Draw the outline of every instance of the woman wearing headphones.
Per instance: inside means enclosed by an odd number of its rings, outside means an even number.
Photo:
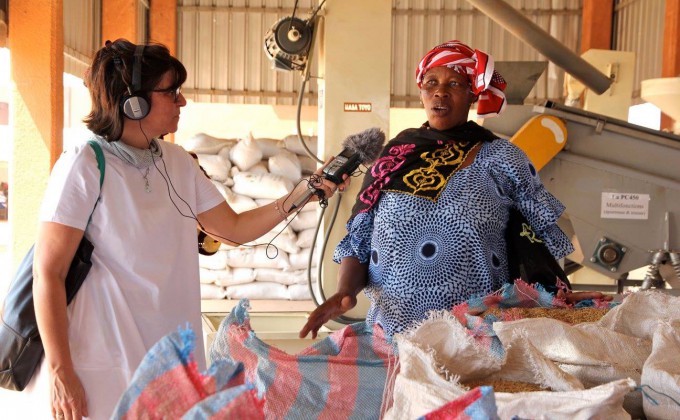
[[[187,76],[185,68],[163,45],[137,46],[123,39],[109,42],[97,52],[84,80],[91,93],[92,111],[84,120],[105,153],[105,175],[100,194],[99,171],[93,149],[85,145],[63,154],[53,169],[41,211],[34,265],[34,287],[35,311],[45,351],[43,362],[24,391],[30,395],[31,405],[27,410],[40,410],[39,418],[50,416],[60,419],[109,418],[119,398],[128,385],[136,368],[151,346],[168,333],[189,322],[197,331],[200,327],[199,274],[196,229],[197,220],[205,231],[224,242],[237,244],[251,242],[272,229],[286,217],[293,199],[308,188],[304,181],[290,194],[270,204],[237,215],[184,149],[161,140],[162,135],[177,131],[181,108],[187,104],[180,89]],[[93,243],[92,268],[74,300],[67,307],[64,281],[70,262],[83,235]],[[337,188],[344,189],[348,181],[339,186],[317,176],[313,185],[330,197]],[[205,368],[203,351],[195,351],[199,369]],[[202,337],[198,333],[197,349],[202,348]],[[22,418],[36,418],[24,412]]]

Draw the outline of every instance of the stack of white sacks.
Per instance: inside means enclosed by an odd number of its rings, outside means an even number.
[[[311,299],[308,284],[308,266],[319,215],[319,205],[311,202],[293,219],[287,226],[285,221],[256,241],[236,247],[222,244],[218,252],[211,256],[199,255],[201,290],[202,299],[277,299],[306,300]],[[307,154],[296,135],[289,136],[282,140],[265,138],[221,139],[201,133],[182,143],[184,148],[197,154],[199,162],[232,208],[238,213],[266,204],[291,192],[300,180],[316,170],[317,162]],[[316,137],[305,139],[309,150],[316,155],[317,145]],[[315,253],[311,273],[314,283],[317,275],[317,258]]]

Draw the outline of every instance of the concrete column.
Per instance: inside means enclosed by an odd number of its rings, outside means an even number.
[[[387,133],[389,129],[391,56],[391,14],[392,0],[344,0],[326,3],[322,28],[317,35],[316,42],[319,53],[319,143],[320,155],[326,157],[339,153],[342,142],[347,136],[377,126]],[[342,205],[329,240],[323,264],[323,286],[327,297],[337,290],[338,265],[332,261],[333,250],[346,233],[345,225],[362,182],[362,178],[353,178],[351,188],[343,194]],[[368,306],[366,299],[361,295],[360,305],[348,315],[364,317]],[[337,198],[333,198],[326,212],[329,216]],[[362,104],[361,108],[349,106],[347,112],[344,104]],[[323,228],[327,229],[331,217],[326,217]],[[366,109],[366,104],[370,104],[370,112],[355,112]]]
[[[137,0],[102,0],[102,46],[107,39],[113,41],[119,38],[124,38],[134,43],[145,41],[140,39],[141,35],[137,29],[138,13]]]
[[[663,45],[662,77],[680,77],[680,0],[665,0],[665,15]],[[662,113],[661,118],[661,129],[666,129],[674,132],[674,122],[676,127],[680,127],[680,121],[675,121],[667,115]]]
[[[12,99],[10,123],[13,128],[12,159],[9,166],[10,196],[10,248],[13,273],[24,254],[35,240],[39,209],[51,168],[62,151],[63,131],[63,70],[64,66],[63,49],[63,0],[35,0],[33,1],[13,1],[9,7],[9,13],[12,17],[11,32],[9,39],[12,85]]]

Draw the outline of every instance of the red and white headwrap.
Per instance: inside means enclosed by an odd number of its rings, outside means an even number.
[[[443,66],[450,68],[467,77],[470,82],[472,92],[478,97],[477,112],[478,117],[491,117],[496,116],[502,112],[507,101],[503,92],[507,84],[501,75],[494,70],[494,61],[491,56],[478,50],[474,50],[457,40],[453,40],[434,47],[423,57],[416,71],[416,83],[420,89],[424,75],[430,68]]]

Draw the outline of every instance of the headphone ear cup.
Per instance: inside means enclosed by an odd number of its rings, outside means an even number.
[[[150,109],[150,105],[147,99],[141,96],[137,95],[133,95],[131,96],[124,96],[121,102],[121,107],[124,115],[128,118],[134,120],[140,120],[146,117],[149,113]]]

